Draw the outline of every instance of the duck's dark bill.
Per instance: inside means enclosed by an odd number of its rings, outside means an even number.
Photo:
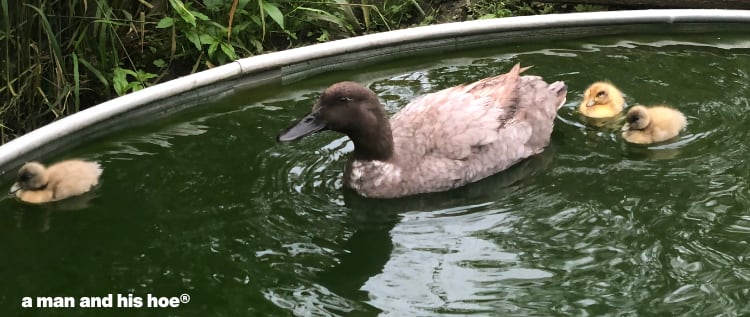
[[[326,122],[319,119],[315,113],[311,113],[303,118],[298,122],[280,133],[276,139],[280,142],[284,142],[296,140],[305,136],[319,131],[325,128]]]

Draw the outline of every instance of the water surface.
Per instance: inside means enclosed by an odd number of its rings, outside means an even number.
[[[748,139],[750,135],[750,39],[746,35],[723,33],[686,36],[623,36],[496,47],[389,63],[364,70],[334,72],[286,86],[254,90],[219,104],[96,141],[67,155],[101,161],[105,169],[102,188],[82,200],[46,206],[25,205],[12,199],[0,200],[0,281],[0,316],[55,316],[159,315],[170,316],[586,316],[750,315],[750,210],[750,171]],[[534,67],[528,73],[569,84],[568,103],[559,113],[550,146],[545,152],[486,180],[452,191],[392,201],[364,199],[341,187],[342,170],[352,146],[346,137],[328,132],[283,146],[274,142],[277,132],[307,112],[321,90],[337,80],[363,81],[379,95],[391,114],[416,96],[501,73],[519,62]],[[624,90],[628,104],[670,104],[688,116],[688,130],[672,142],[649,147],[625,145],[614,128],[586,126],[574,110],[586,85],[596,80],[610,80]],[[175,296],[189,294],[192,300],[178,308],[82,309],[21,309],[23,296],[104,296],[108,294]]]

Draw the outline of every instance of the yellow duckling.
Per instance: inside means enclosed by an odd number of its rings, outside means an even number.
[[[584,97],[579,107],[579,110],[584,116],[592,118],[608,118],[617,116],[622,112],[625,102],[621,92],[613,84],[606,82],[595,82],[586,89],[584,93]]]
[[[61,200],[86,193],[98,184],[102,169],[98,163],[79,160],[67,160],[52,165],[47,168],[43,165],[37,162],[29,162],[22,166],[18,173],[17,180],[11,189],[11,193],[14,193],[20,200],[30,203],[44,203]]]
[[[626,116],[626,123],[622,130],[622,136],[627,142],[639,144],[647,144],[660,142],[668,140],[678,135],[680,131],[686,127],[687,121],[683,114],[677,110],[664,106],[656,106],[648,108],[641,105],[637,105],[630,108]]]

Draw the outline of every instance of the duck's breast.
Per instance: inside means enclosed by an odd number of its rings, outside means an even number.
[[[34,191],[28,190],[19,190],[16,194],[17,197],[23,201],[30,203],[38,204],[43,203],[49,202],[53,200],[53,192],[50,190],[38,190]]]

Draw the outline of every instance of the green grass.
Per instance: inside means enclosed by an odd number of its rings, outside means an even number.
[[[92,0],[35,0],[22,5],[6,0],[0,0],[1,85],[0,90],[0,144],[52,121],[114,97],[138,90],[154,84],[252,55],[351,36],[436,22],[447,0],[321,0],[297,1],[275,0]],[[480,0],[467,2],[465,20],[523,14],[537,14],[555,11],[559,6],[519,0],[503,1]]]

